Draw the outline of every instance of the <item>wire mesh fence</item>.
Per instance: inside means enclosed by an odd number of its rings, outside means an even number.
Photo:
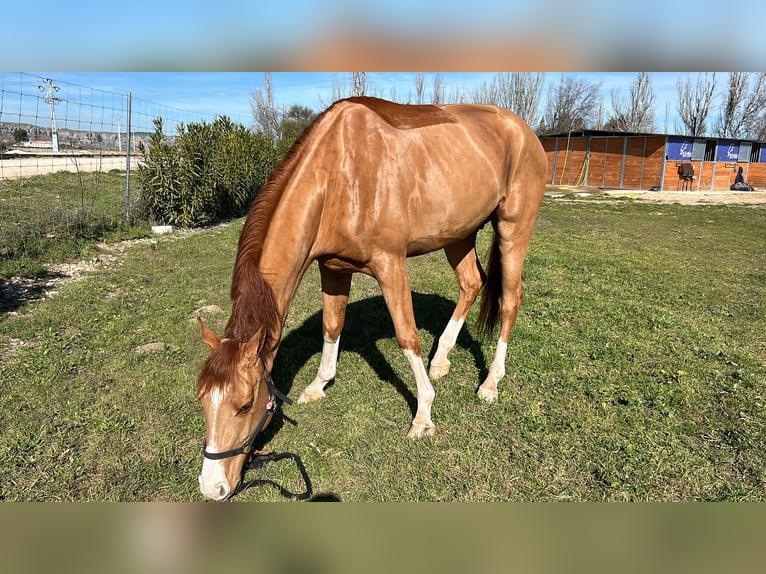
[[[26,73],[0,72],[0,278],[33,273],[45,262],[75,256],[84,243],[107,238],[110,234],[130,226],[130,201],[134,194],[135,177],[129,178],[141,160],[140,145],[147,142],[154,129],[154,118],[162,118],[168,134],[172,134],[179,124],[213,120],[215,116],[168,107],[128,94],[111,92]]]

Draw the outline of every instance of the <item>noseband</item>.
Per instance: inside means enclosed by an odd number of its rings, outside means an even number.
[[[252,453],[254,444],[257,436],[263,428],[267,420],[277,409],[276,399],[291,406],[293,401],[276,388],[271,375],[271,372],[266,368],[262,358],[263,372],[266,383],[269,390],[269,395],[266,410],[250,436],[239,447],[225,451],[215,453],[207,451],[203,445],[203,456],[208,459],[213,460],[219,460],[243,454],[248,455]]]
[[[291,453],[258,453],[253,450],[256,437],[262,430],[267,420],[277,409],[277,400],[290,405],[294,402],[276,388],[270,372],[261,357],[263,368],[263,375],[269,390],[269,394],[266,409],[251,435],[246,439],[240,447],[217,453],[210,453],[203,444],[203,457],[212,460],[219,460],[243,454],[249,457],[243,467],[243,478],[246,470],[259,468],[267,463],[289,458],[294,460],[303,479],[306,488],[304,492],[296,494],[284,488],[271,480],[252,480],[247,483],[240,482],[235,491],[230,494],[229,498],[249,487],[266,484],[278,488],[284,497],[303,501],[313,495],[313,489],[310,479],[303,463],[298,455]]]

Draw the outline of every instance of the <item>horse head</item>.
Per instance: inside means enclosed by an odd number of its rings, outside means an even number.
[[[212,352],[201,370],[198,380],[198,397],[203,408],[206,421],[206,437],[203,466],[199,479],[200,490],[207,498],[222,501],[235,493],[242,479],[243,468],[253,452],[256,436],[269,424],[276,406],[270,374],[261,356],[265,335],[265,328],[261,327],[246,343],[227,338],[220,339],[198,318],[203,340]]]

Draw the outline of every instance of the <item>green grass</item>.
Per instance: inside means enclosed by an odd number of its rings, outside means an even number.
[[[46,265],[52,262],[61,262],[89,257],[96,252],[96,244],[103,241],[123,239],[145,235],[149,229],[146,224],[128,225],[125,220],[125,171],[113,170],[109,172],[89,172],[77,173],[61,172],[16,180],[12,179],[0,180],[0,277],[46,277]]]
[[[415,389],[408,366],[395,343],[392,326],[375,281],[355,275],[336,379],[322,402],[284,407],[265,435],[272,450],[296,452],[303,458],[317,492],[348,501],[766,500],[766,420],[764,406],[766,375],[766,209],[741,207],[650,205],[634,202],[545,202],[524,269],[525,298],[509,347],[507,372],[497,404],[488,405],[474,396],[491,360],[495,341],[482,341],[470,321],[452,354],[453,372],[434,384],[437,394],[433,409],[436,437],[413,442],[404,438],[413,413]],[[66,286],[57,297],[0,318],[0,485],[0,499],[14,500],[202,500],[197,488],[205,421],[194,397],[196,375],[207,354],[194,321],[195,309],[218,304],[223,312],[204,315],[209,325],[220,334],[229,314],[228,288],[241,220],[183,239],[164,238],[128,251],[123,266]],[[273,372],[278,385],[294,399],[317,371],[321,346],[321,300],[317,268],[312,266],[298,292]],[[455,304],[455,281],[442,253],[410,260],[415,309],[425,354],[431,351]],[[294,491],[301,488],[296,469],[287,461],[248,474],[248,478],[272,478]],[[280,501],[277,491],[263,487],[246,490],[237,500]],[[164,343],[163,350],[137,355],[134,348],[152,342]],[[479,251],[486,253],[490,235],[482,231]]]

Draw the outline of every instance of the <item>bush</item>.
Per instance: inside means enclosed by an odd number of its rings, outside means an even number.
[[[209,220],[225,219],[244,215],[270,173],[284,154],[282,146],[275,146],[273,140],[259,133],[255,133],[223,116],[211,123],[203,122],[179,126],[177,138],[171,143],[163,132],[162,118],[154,119],[155,131],[150,137],[148,148],[143,148],[144,162],[139,168],[139,214],[151,222],[186,227],[197,226]]]

